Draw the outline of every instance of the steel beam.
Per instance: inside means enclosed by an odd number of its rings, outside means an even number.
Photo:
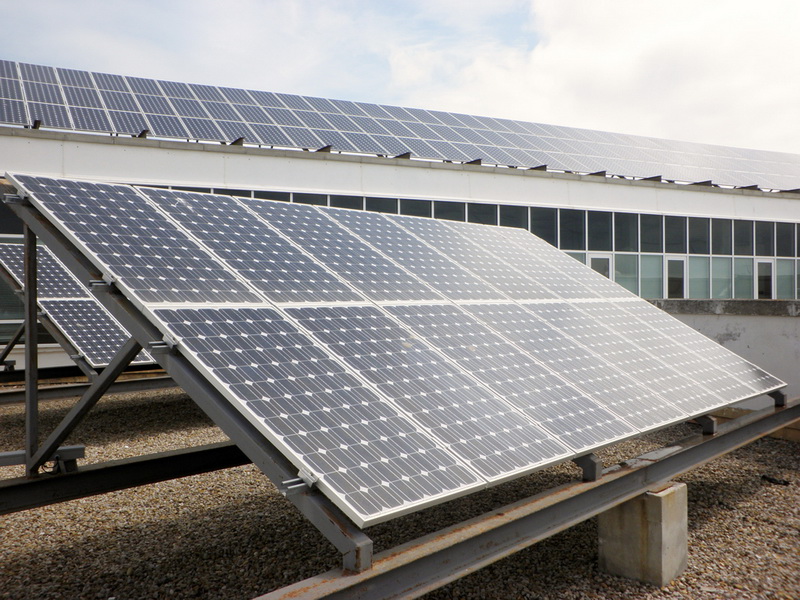
[[[84,466],[72,473],[41,476],[33,479],[23,478],[0,480],[0,514],[7,514],[80,498],[237,466],[250,463],[249,459],[231,441],[215,444]]]
[[[565,485],[377,554],[369,571],[350,575],[338,568],[261,596],[256,600],[343,598],[415,598],[512,554],[666,482],[678,475],[744,445],[800,419],[800,404],[797,400],[785,407],[768,408],[720,425],[715,436],[695,435],[669,446],[607,469],[599,480]]]
[[[26,463],[30,463],[38,448],[39,429],[38,414],[38,331],[36,326],[38,313],[37,290],[37,238],[30,226],[24,225],[24,268],[25,286],[24,301],[25,323],[25,396],[26,400],[25,421],[25,441]],[[34,473],[26,469],[27,476]]]

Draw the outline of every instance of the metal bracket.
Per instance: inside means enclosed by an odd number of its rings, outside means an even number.
[[[781,390],[776,390],[768,394],[774,401],[775,407],[785,407],[787,404],[787,397],[785,393]]]
[[[583,470],[582,479],[584,481],[597,481],[602,477],[603,471],[603,464],[599,457],[593,453],[591,453],[574,459],[571,461]]]
[[[702,427],[702,433],[705,435],[715,435],[717,432],[719,422],[715,417],[711,416],[703,416],[695,418],[695,422]]]

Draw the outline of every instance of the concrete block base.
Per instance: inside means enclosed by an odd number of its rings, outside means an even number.
[[[668,584],[685,570],[687,564],[688,544],[687,488],[685,484],[672,482],[662,489],[646,493],[598,515],[599,550],[599,566],[604,572],[642,581],[662,587]]]

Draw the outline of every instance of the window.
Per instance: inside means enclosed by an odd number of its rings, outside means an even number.
[[[723,255],[728,255],[732,254],[732,221],[728,219],[712,219],[712,254]]]
[[[730,258],[712,257],[711,261],[712,275],[712,285],[711,298],[727,299],[732,298],[732,263]]]
[[[335,207],[353,209],[364,209],[364,197],[343,195],[330,195],[330,206]]]
[[[776,298],[781,299],[794,299],[795,260],[784,260],[778,259],[776,262]]]
[[[292,195],[288,192],[264,191],[254,191],[254,198],[284,201],[289,202]]]
[[[367,197],[365,200],[365,209],[368,211],[397,214],[398,210],[398,200],[394,198],[381,198]]]
[[[559,213],[560,219],[559,236],[559,248],[569,250],[585,250],[585,223],[586,225],[585,211],[581,210],[567,209],[560,209]]]
[[[708,257],[689,257],[689,291],[688,298],[699,299],[710,298],[710,263]]]
[[[641,296],[645,298],[663,298],[663,260],[662,256],[650,256],[641,256],[640,271],[641,269]]]
[[[406,199],[400,199],[400,214],[413,216],[432,217],[432,201]]]
[[[757,299],[773,299],[773,265],[772,261],[757,261]]]
[[[324,194],[304,193],[293,193],[292,200],[296,203],[315,205],[326,206],[328,197]]]
[[[499,222],[501,226],[506,226],[523,228],[528,229],[528,212],[527,207],[521,206],[500,205],[499,210]]]
[[[589,255],[589,265],[591,268],[607,278],[611,278],[611,266],[612,260],[610,255]]]
[[[688,223],[689,236],[688,243],[688,250],[690,254],[710,254],[710,220],[706,218],[689,218]]]
[[[667,298],[685,298],[685,259],[681,258],[667,258]]]
[[[638,294],[638,256],[627,254],[620,254],[615,256],[614,264],[615,268],[615,281],[622,286],[634,294]]]
[[[753,221],[741,221],[737,220],[733,222],[734,255],[753,255]]]
[[[0,201],[0,234],[23,234],[23,225],[21,220],[12,212],[10,208]]]
[[[639,246],[638,231],[639,227],[637,214],[625,213],[615,213],[614,217],[615,221],[614,227],[615,247],[615,251],[634,252],[639,252]]]
[[[612,251],[612,213],[608,212],[594,211],[588,211],[588,249],[596,251]]]
[[[791,257],[795,256],[795,225],[791,223],[776,223],[776,256]]]
[[[687,221],[686,217],[670,216],[666,216],[664,224],[665,232],[665,252],[670,253],[683,254],[687,252]]]
[[[472,203],[468,203],[468,221],[472,223],[486,224],[493,225],[497,225],[498,221],[498,206],[494,204]]]
[[[235,189],[227,188],[214,188],[214,193],[220,195],[225,195],[248,198],[252,197],[253,192],[250,190]]]
[[[459,221],[465,221],[465,203],[442,201],[435,201],[433,206],[434,208],[434,218],[441,219]]]
[[[734,298],[739,299],[752,299],[754,283],[753,278],[753,260],[748,258],[736,258],[734,261]]]
[[[641,252],[653,252],[660,253],[664,252],[663,241],[663,217],[659,215],[650,215],[642,214],[640,217],[640,228]]]
[[[553,208],[548,208],[530,207],[530,231],[552,245],[557,246],[557,209]]]
[[[775,251],[774,242],[775,224],[772,222],[755,222],[755,254],[759,256],[775,256]]]

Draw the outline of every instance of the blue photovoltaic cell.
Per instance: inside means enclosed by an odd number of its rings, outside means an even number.
[[[23,125],[28,124],[28,120],[26,116],[25,105],[22,101],[13,100],[2,98],[4,99],[0,99],[0,122],[18,124]]]
[[[364,240],[402,265],[407,270],[450,299],[459,300],[505,299],[505,296],[445,256],[420,242],[418,238],[380,214],[342,209],[328,209],[327,214]]]
[[[484,483],[423,433],[391,404],[364,385],[273,309],[206,309],[156,310],[155,315],[180,344],[181,350],[212,376],[218,387],[301,468],[319,479],[318,485],[333,492],[340,505],[361,524],[375,522],[429,503],[439,497],[457,494]]]
[[[426,344],[383,314],[377,307],[349,307],[287,308],[287,313],[294,318],[319,341],[393,401],[453,453],[488,480],[499,480],[544,465],[567,455],[568,450],[531,421],[462,372],[449,361],[432,350]]]
[[[40,246],[37,250],[37,297],[42,298],[80,298],[89,296],[88,291],[80,285],[66,269],[52,254],[48,249]],[[24,248],[22,244],[0,243],[0,262],[3,266],[13,277],[20,287],[24,287]]]
[[[330,302],[363,300],[363,298],[287,240],[231,197],[142,188],[142,192],[152,200],[163,211],[198,239],[241,276],[275,302]]]
[[[375,300],[434,300],[442,298],[422,282],[412,277],[386,258],[359,240],[316,208],[294,204],[253,200],[245,202],[248,207],[299,245],[318,261],[345,280],[368,298]]]
[[[232,275],[218,262],[129,187],[125,186],[50,179],[42,177],[18,176],[17,180],[39,203],[42,209],[49,214],[118,278],[120,282],[145,303],[160,302],[261,302],[260,298]]]

